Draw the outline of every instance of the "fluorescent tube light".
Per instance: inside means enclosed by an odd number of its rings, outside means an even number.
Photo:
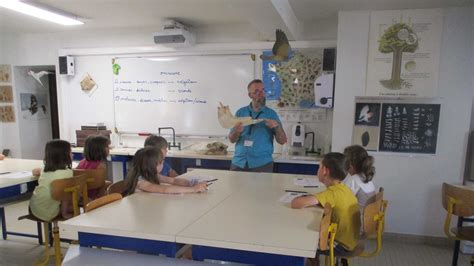
[[[0,0],[0,6],[28,15],[45,20],[63,25],[69,26],[74,25],[80,25],[85,24],[78,20],[49,11],[38,7],[21,2],[17,0]]]

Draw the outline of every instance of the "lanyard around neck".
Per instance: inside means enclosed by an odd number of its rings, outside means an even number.
[[[252,109],[249,109],[249,116],[253,119],[258,119],[259,117],[263,112],[263,111],[261,108],[260,110],[254,118],[252,115]],[[253,134],[252,133],[252,131],[254,124],[250,124],[252,125],[249,125],[249,135]],[[252,108],[251,106],[250,108]]]

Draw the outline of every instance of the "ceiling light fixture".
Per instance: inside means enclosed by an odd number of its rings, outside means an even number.
[[[85,23],[67,16],[61,15],[57,13],[49,11],[45,9],[21,2],[18,0],[0,0],[0,6],[28,15],[45,20],[67,26],[76,25],[81,25]]]

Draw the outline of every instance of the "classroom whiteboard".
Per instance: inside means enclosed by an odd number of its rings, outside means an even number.
[[[146,132],[157,133],[159,127],[174,127],[176,134],[189,135],[223,136],[228,134],[228,130],[221,127],[217,118],[217,108],[220,102],[230,106],[234,114],[237,109],[248,104],[250,100],[247,93],[247,85],[255,76],[255,62],[250,54],[241,54],[239,55],[200,55],[157,57],[122,57],[115,58],[114,63],[113,97],[116,128],[122,132]]]

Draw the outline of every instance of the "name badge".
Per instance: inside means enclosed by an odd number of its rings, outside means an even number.
[[[252,147],[253,145],[253,141],[251,140],[245,140],[244,142],[244,146],[247,147]]]

